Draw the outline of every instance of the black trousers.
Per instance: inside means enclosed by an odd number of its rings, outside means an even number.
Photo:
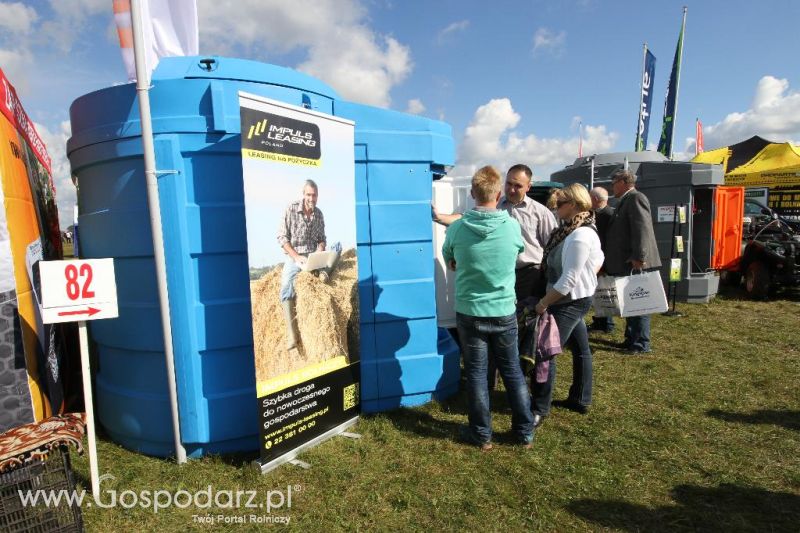
[[[516,269],[515,273],[516,275],[515,289],[516,297],[518,302],[532,295],[537,287],[543,280],[543,275],[542,271],[538,265],[530,264]]]

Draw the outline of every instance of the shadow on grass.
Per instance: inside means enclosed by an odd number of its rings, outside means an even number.
[[[772,410],[761,410],[748,414],[722,411],[717,409],[708,410],[706,415],[728,422],[752,424],[778,425],[791,430],[800,431],[800,411]]]
[[[258,451],[250,451],[248,452],[240,452],[222,455],[217,456],[220,462],[236,468],[251,467],[256,468],[253,462],[260,458]]]
[[[424,411],[414,409],[403,408],[381,414],[386,418],[398,429],[405,432],[417,434],[422,437],[449,440],[458,440],[460,430],[466,422],[462,423],[439,419]]]
[[[701,487],[689,485],[679,485],[670,492],[676,504],[652,508],[633,503],[618,501],[581,499],[571,502],[566,507],[576,516],[604,527],[626,531],[655,531],[700,530],[723,531],[727,530],[780,531],[796,530],[800,519],[800,496],[790,493],[769,491],[760,488],[742,487],[730,484],[723,484],[717,487]]]
[[[73,450],[70,450],[71,456],[70,455],[71,466],[71,470],[74,482],[80,485],[88,491],[91,489],[91,482],[90,478],[81,473],[74,465],[74,455],[72,455]]]
[[[448,420],[424,410],[412,408],[402,408],[378,414],[393,423],[394,427],[402,431],[415,434],[423,437],[459,441],[461,429],[466,427],[468,412],[466,395],[462,390],[448,398],[439,402],[440,410],[448,415],[459,415],[460,419],[456,421]],[[505,390],[495,390],[490,393],[491,411],[493,415],[510,415],[510,410]]]
[[[611,338],[599,338],[595,336],[590,335],[589,340],[591,347],[600,346],[603,350],[607,350],[609,351],[623,353],[620,345],[620,341],[609,339]]]
[[[774,300],[786,300],[792,302],[800,302],[800,287],[781,287],[771,291],[767,299],[758,300],[754,300],[748,296],[743,286],[730,286],[721,284],[717,295],[721,300],[734,301],[740,300],[752,302],[766,302]]]

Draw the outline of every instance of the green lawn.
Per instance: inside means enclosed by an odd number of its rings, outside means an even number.
[[[263,502],[268,492],[293,487],[292,507],[271,514],[290,517],[290,528],[303,531],[342,530],[613,530],[636,531],[711,530],[798,531],[800,520],[800,295],[767,302],[752,302],[721,296],[708,305],[679,304],[680,318],[653,317],[654,355],[625,357],[606,346],[622,336],[594,336],[595,401],[588,416],[555,409],[537,433],[532,451],[502,442],[511,420],[502,393],[493,399],[498,445],[488,454],[457,443],[458,428],[467,420],[463,394],[441,404],[363,417],[355,429],[364,436],[359,440],[336,437],[300,457],[314,466],[308,471],[287,464],[263,477],[248,465],[254,456],[210,457],[179,467],[171,462],[134,454],[104,439],[99,444],[101,470],[117,477],[103,484],[103,490],[201,490],[211,484],[214,490],[255,490]],[[89,531],[193,531],[222,527],[198,523],[192,515],[206,516],[208,509],[103,509],[83,508]],[[560,358],[556,398],[564,398],[571,374],[570,356]],[[211,509],[210,515],[264,515],[263,510]],[[84,486],[89,462],[85,456],[73,461]],[[241,527],[244,531],[259,527],[250,523]]]

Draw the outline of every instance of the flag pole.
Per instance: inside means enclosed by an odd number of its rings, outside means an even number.
[[[669,146],[670,148],[668,157],[671,161],[673,158],[673,143],[678,111],[679,90],[682,65],[683,48],[685,37],[685,26],[688,7],[684,5],[681,30],[680,34],[681,38],[677,72],[675,92],[675,101],[672,122],[672,127],[670,133]]]
[[[162,226],[155,159],[149,96],[150,73],[146,64],[146,55],[143,46],[143,23],[141,17],[141,0],[131,0],[131,17],[133,33],[133,44],[136,75],[136,89],[139,105],[145,176],[155,262],[167,375],[167,381],[172,420],[176,459],[178,464],[186,463],[186,451],[181,441],[171,327]]]
[[[699,147],[698,145],[699,137],[698,133],[700,129],[699,124],[699,117],[696,117],[696,122],[695,127],[696,131],[695,140],[695,155],[696,157],[699,153]]]

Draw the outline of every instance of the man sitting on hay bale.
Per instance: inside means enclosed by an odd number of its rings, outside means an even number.
[[[321,252],[326,250],[325,224],[322,212],[316,205],[318,201],[318,185],[311,179],[305,181],[301,199],[293,202],[287,207],[279,227],[277,239],[279,244],[288,256],[283,266],[280,291],[280,298],[287,329],[287,349],[295,348],[299,340],[295,309],[295,295],[294,282],[297,275],[301,270],[306,270],[309,255],[315,252]],[[333,261],[329,261],[325,267],[319,269],[319,279],[325,283],[329,280],[331,271],[340,250],[336,251]]]

